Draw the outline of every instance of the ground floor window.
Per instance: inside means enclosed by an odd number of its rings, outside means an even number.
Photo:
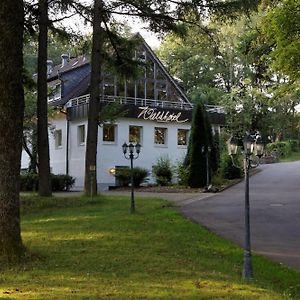
[[[78,128],[78,145],[84,145],[85,143],[85,125],[79,125]]]
[[[167,128],[157,127],[155,127],[154,130],[154,143],[158,145],[166,145],[167,143]]]
[[[142,127],[140,126],[129,126],[129,142],[132,143],[142,143]]]
[[[116,140],[116,126],[111,124],[104,124],[103,127],[103,141],[106,142],[115,142]]]
[[[62,146],[62,130],[55,130],[54,133],[55,146],[56,150],[57,148],[61,148]]]
[[[184,146],[188,144],[188,136],[189,130],[187,129],[178,129],[177,134],[177,144],[180,145]]]

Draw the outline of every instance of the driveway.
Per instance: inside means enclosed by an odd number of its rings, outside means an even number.
[[[300,161],[297,162],[263,165],[259,167],[261,171],[250,178],[251,240],[253,251],[268,257],[273,260],[284,264],[300,271]],[[218,194],[198,201],[186,202],[182,202],[180,208],[181,212],[189,218],[203,225],[212,231],[242,246],[244,243],[244,181]]]

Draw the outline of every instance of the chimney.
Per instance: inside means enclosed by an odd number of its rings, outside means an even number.
[[[47,76],[48,76],[52,73],[53,69],[53,61],[51,60],[47,60]]]
[[[62,61],[61,67],[63,67],[67,65],[69,60],[69,55],[67,54],[63,54],[61,55]]]

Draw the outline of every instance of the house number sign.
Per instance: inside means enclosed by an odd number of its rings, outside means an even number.
[[[144,106],[146,107],[138,107],[141,111],[137,117],[137,118],[141,118],[145,120],[149,120],[154,121],[166,123],[169,122],[184,123],[188,121],[188,119],[180,119],[181,117],[181,112],[176,113],[172,113],[169,111],[165,111],[159,110],[156,108],[152,108],[148,106]]]

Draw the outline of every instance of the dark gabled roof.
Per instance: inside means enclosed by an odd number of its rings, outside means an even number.
[[[55,79],[59,76],[59,74],[67,72],[83,66],[84,65],[89,64],[89,59],[88,59],[84,56],[80,56],[78,57],[69,59],[66,65],[62,66],[62,64],[61,64],[54,66],[51,72],[48,76],[48,81],[51,81]]]

